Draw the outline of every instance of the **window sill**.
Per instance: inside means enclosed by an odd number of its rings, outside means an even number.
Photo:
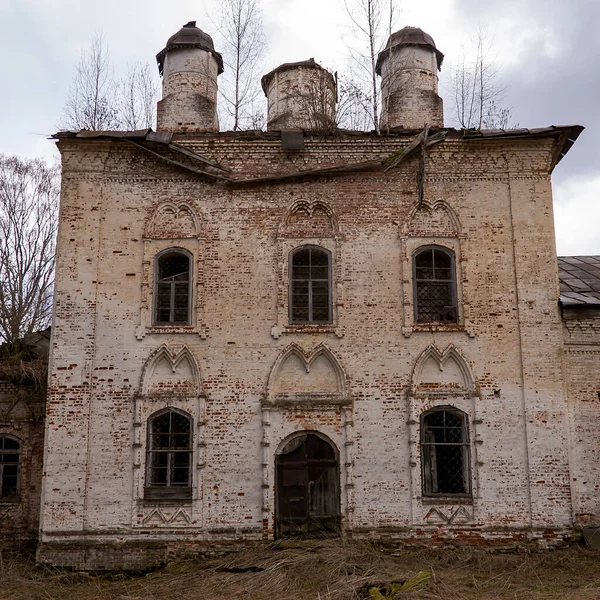
[[[457,323],[433,322],[421,322],[413,324],[413,331],[466,331],[464,325]]]
[[[309,323],[303,324],[292,324],[281,326],[274,325],[271,329],[271,334],[276,340],[284,334],[303,333],[313,334],[317,333],[322,334],[334,334],[337,338],[342,338],[345,334],[345,329],[333,324],[313,324]]]
[[[439,496],[425,496],[421,497],[422,504],[433,505],[457,505],[455,504],[472,505],[473,503],[473,497],[464,495],[460,496],[441,495]]]
[[[21,504],[21,500],[20,498],[16,498],[14,499],[0,499],[0,507],[5,507],[3,506],[9,507],[13,507],[17,506]]]
[[[429,333],[440,332],[451,332],[466,333],[469,337],[473,338],[475,337],[475,333],[463,324],[457,323],[438,323],[416,323],[411,326],[402,327],[402,332],[405,337],[408,338],[414,333],[420,333],[425,332]]]
[[[183,487],[179,488],[175,487],[146,487],[144,490],[144,494],[143,501],[174,502],[190,502],[192,499],[192,487]]]
[[[154,325],[145,329],[149,333],[193,333],[197,331],[196,327],[189,325],[176,325],[167,324],[163,325]]]
[[[136,331],[136,338],[141,341],[146,335],[159,334],[198,334],[202,340],[207,338],[207,333],[205,329],[190,325],[154,325],[149,327],[138,327]]]

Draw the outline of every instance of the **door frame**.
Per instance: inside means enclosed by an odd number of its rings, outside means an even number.
[[[342,495],[340,453],[338,447],[328,435],[316,430],[299,430],[283,438],[277,447],[273,460],[274,472],[274,533],[275,539],[279,539],[281,536],[279,529],[280,528],[278,515],[279,509],[279,501],[278,460],[284,448],[295,438],[307,435],[314,435],[329,444],[334,452],[337,470],[337,475],[336,479],[337,487],[337,504],[339,524],[338,535],[341,535]]]

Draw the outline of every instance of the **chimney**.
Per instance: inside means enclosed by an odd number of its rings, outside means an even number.
[[[381,97],[382,107],[380,127],[383,131],[388,128],[421,129],[426,122],[430,127],[443,127],[443,101],[438,95],[438,71],[441,67],[444,56],[436,47],[432,37],[418,28],[406,27],[391,35],[385,48],[378,56],[376,71],[382,77],[381,86]]]
[[[223,61],[221,55],[215,51],[212,38],[196,26],[196,21],[190,21],[178,32],[169,38],[165,47],[156,57],[160,74],[163,76],[162,89],[162,98],[157,105],[157,131],[179,132],[218,131],[217,102],[217,76],[223,72]]]

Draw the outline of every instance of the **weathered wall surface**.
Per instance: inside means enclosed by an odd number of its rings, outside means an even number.
[[[551,194],[548,172],[553,146],[552,140],[468,141],[452,138],[432,149],[428,158],[423,205],[416,206],[416,160],[394,170],[248,186],[224,186],[171,168],[124,142],[61,140],[64,171],[58,258],[52,368],[48,409],[41,560],[99,568],[113,559],[78,551],[82,544],[103,544],[223,541],[274,535],[274,456],[294,431],[318,431],[332,441],[339,452],[342,527],[353,534],[514,541],[567,535],[573,523],[568,466],[568,436]],[[399,138],[308,139],[304,153],[286,154],[276,140],[247,140],[224,137],[176,140],[248,176],[386,157],[408,142]],[[422,497],[419,416],[432,406],[457,406],[468,415],[472,497],[460,501]],[[155,503],[143,499],[147,417],[167,405],[188,412],[194,420],[193,500]],[[299,326],[288,323],[288,253],[302,244],[317,244],[332,252],[334,321],[329,325]],[[445,325],[415,324],[411,259],[414,249],[434,243],[455,252],[459,322]],[[184,248],[194,256],[193,323],[182,328],[152,326],[153,256],[168,247]],[[156,227],[156,214],[171,214],[173,226]]]
[[[600,415],[600,322],[598,310],[582,309],[563,309],[564,327],[566,384],[567,384],[571,435],[571,455],[574,514],[576,525],[585,526],[600,526],[600,431],[597,425]]]
[[[44,438],[44,394],[32,386],[16,384],[0,379],[0,436],[8,436],[19,441],[21,446],[20,483],[18,496],[4,499],[0,497],[0,548],[19,548],[37,540],[40,509],[40,500],[43,469],[42,465]]]
[[[430,47],[397,46],[381,60],[381,100],[382,104],[381,129],[392,128],[421,129],[426,123],[431,127],[443,127],[443,101],[438,95],[438,64],[435,51]]]
[[[275,70],[269,77],[265,92],[267,99],[267,130],[272,131],[278,131],[286,129],[302,129],[306,131],[332,131],[335,127],[336,83],[331,73],[315,64],[315,66],[298,66],[282,70]]]
[[[157,130],[162,131],[218,131],[217,103],[217,87],[218,67],[217,62],[210,52],[195,49],[174,49],[166,54],[164,60],[164,71],[162,87],[162,98],[157,105]]]

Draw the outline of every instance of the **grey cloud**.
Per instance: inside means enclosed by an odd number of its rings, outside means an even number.
[[[501,2],[481,2],[477,0],[457,0],[456,9],[475,26],[478,22],[487,22],[493,28],[497,17],[510,15],[514,23],[508,33],[530,41],[520,56],[521,62],[501,74],[508,90],[507,103],[513,106],[513,115],[522,127],[531,127],[558,124],[583,124],[587,129],[557,170],[556,180],[560,181],[573,175],[588,173],[599,166],[592,134],[600,127],[600,112],[597,107],[600,90],[600,37],[596,34],[600,19],[600,4],[595,0],[548,1],[544,0],[505,0]],[[548,31],[553,44],[559,49],[556,54],[547,54],[536,37],[528,38],[527,28],[542,28]]]

